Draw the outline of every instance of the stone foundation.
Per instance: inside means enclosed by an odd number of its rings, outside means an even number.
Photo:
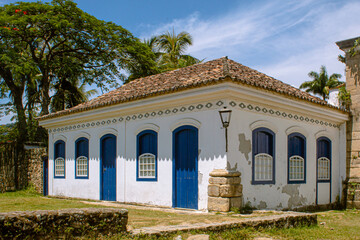
[[[355,208],[360,209],[360,182],[349,182],[347,188],[347,208]]]
[[[242,187],[241,183],[240,172],[234,171],[230,171],[223,169],[214,169],[210,174],[208,189],[208,211],[216,211],[225,212],[230,211],[233,207],[237,208],[241,208],[242,204]]]
[[[0,213],[0,239],[57,239],[60,237],[69,237],[78,236],[95,235],[99,233],[104,234],[125,232],[128,218],[128,210],[106,208],[102,209],[90,208],[80,209],[50,210],[20,212]]]

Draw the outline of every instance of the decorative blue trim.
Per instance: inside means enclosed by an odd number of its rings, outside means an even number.
[[[176,196],[175,192],[176,186],[176,178],[175,180],[176,172],[175,155],[175,135],[178,130],[176,129],[175,129],[172,134],[172,207],[176,207]]]
[[[75,142],[75,179],[89,179],[89,141],[88,139],[84,137],[79,137]],[[87,153],[83,156],[87,157],[87,176],[77,176],[77,158],[81,156],[78,156],[78,142],[80,141],[85,141],[87,145]]]
[[[136,181],[155,182],[157,181],[158,175],[158,153],[157,155],[158,149],[158,133],[152,130],[145,130],[141,132],[136,136],[136,177]],[[155,143],[152,144],[156,144],[155,145],[154,149],[156,149],[155,152],[152,152],[150,153],[155,155],[155,177],[153,178],[143,178],[139,177],[139,156],[144,153],[141,153],[140,155],[140,147],[139,149],[140,141],[140,137],[146,134],[150,134],[154,135],[156,139]]]
[[[175,142],[175,137],[176,133],[185,129],[190,129],[196,131],[196,134],[197,138],[195,139],[195,143],[197,147],[198,150],[199,148],[199,136],[198,132],[199,132],[197,128],[193,126],[189,125],[184,125],[175,129],[172,134],[172,158],[173,172],[172,170],[173,175],[172,180],[173,180],[172,187],[173,185],[172,198],[172,205],[175,209],[176,205],[176,196],[175,192],[176,184],[176,178],[175,180],[176,174],[176,167]],[[195,162],[196,160],[195,167],[195,172],[198,173],[198,154],[196,154]],[[197,179],[197,194],[196,199],[198,199],[198,187],[199,189],[198,182],[198,177]],[[197,200],[195,209],[198,209],[198,202]],[[220,105],[220,107],[223,103],[219,101]]]
[[[307,149],[306,145],[307,145],[306,137],[303,135],[299,133],[293,133],[289,135],[288,136],[288,156],[287,165],[288,163],[287,172],[288,172],[287,177],[288,184],[302,184],[306,183],[306,172],[307,174],[306,168],[307,164],[306,153]],[[304,180],[298,181],[300,180],[290,180],[290,145],[289,145],[291,137],[300,137],[304,142],[304,152],[299,156],[303,157],[304,161]]]
[[[54,178],[61,179],[65,179],[66,175],[66,157],[65,159],[66,153],[66,146],[64,141],[63,140],[59,140],[55,142],[54,147],[54,171],[53,169],[54,174]],[[55,176],[55,160],[57,157],[61,157],[64,158],[64,176]],[[64,152],[62,156],[59,156],[62,154],[57,154],[56,149],[56,145],[58,144],[63,144],[64,146]]]
[[[276,154],[275,149],[276,149],[275,144],[276,146],[276,140],[275,133],[271,130],[267,128],[261,127],[260,128],[254,129],[252,133],[252,147],[253,145],[252,154],[252,180],[251,184],[254,185],[273,184],[275,184],[275,178],[276,174],[275,169],[276,171],[275,164],[275,158]],[[273,179],[269,181],[257,181],[253,178],[255,178],[255,155],[259,153],[257,148],[257,144],[256,144],[258,140],[255,138],[255,134],[258,132],[265,132],[271,135],[272,137],[273,144],[272,145],[272,154],[268,153],[267,154],[271,155],[273,159]]]

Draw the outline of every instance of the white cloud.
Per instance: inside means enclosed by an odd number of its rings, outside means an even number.
[[[343,74],[344,65],[337,61],[337,55],[341,53],[334,42],[359,35],[355,30],[360,29],[360,23],[355,20],[360,10],[360,3],[355,1],[346,1],[342,3],[338,1],[297,1],[272,1],[267,4],[248,9],[238,7],[222,16],[215,19],[202,19],[199,13],[195,13],[183,19],[177,19],[156,28],[150,35],[155,35],[174,28],[176,32],[183,31],[190,32],[194,39],[194,45],[189,48],[189,52],[196,57],[209,60],[226,55],[230,58],[268,74],[292,85],[299,86],[303,81],[308,80],[307,73],[312,70],[319,71],[320,65],[326,65],[329,73],[337,72]]]

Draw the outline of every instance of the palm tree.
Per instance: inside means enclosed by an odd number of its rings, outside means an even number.
[[[157,36],[152,36],[152,37],[148,39],[144,39],[143,42],[146,45],[150,48],[154,55],[154,59],[153,60],[157,63],[161,55],[161,53],[159,49],[159,37]]]
[[[303,83],[300,85],[300,89],[306,89],[305,91],[310,93],[317,94],[321,95],[324,101],[325,100],[329,97],[329,89],[333,88],[342,84],[343,82],[339,81],[340,77],[341,79],[341,74],[334,73],[329,77],[327,73],[326,68],[325,66],[321,66],[320,70],[320,74],[314,71],[308,72],[308,76],[314,79],[311,81],[307,81]]]
[[[157,45],[159,49],[162,53],[159,62],[159,67],[162,71],[166,71],[176,69],[182,67],[192,65],[201,61],[193,57],[185,54],[186,49],[190,46],[193,42],[192,38],[190,34],[184,31],[176,35],[173,28],[172,34],[171,32],[167,32],[157,37]]]
[[[80,84],[79,79],[75,78],[68,79],[62,79],[58,84],[54,85],[55,93],[52,97],[50,106],[50,110],[53,112],[63,110],[67,108],[70,108],[84,102],[88,100],[88,98],[97,93],[97,91],[93,89],[87,91],[85,90],[86,82]]]
[[[190,34],[186,32],[182,32],[176,35],[173,29],[172,33],[170,32],[165,33],[158,36],[154,36],[148,39],[142,40],[143,45],[151,50],[152,54],[151,58],[156,64],[156,66],[148,66],[143,64],[139,59],[135,59],[130,56],[127,58],[126,67],[129,74],[128,78],[123,81],[126,83],[138,78],[147,76],[161,72],[164,72],[188,66],[198,63],[203,61],[189,55],[185,54],[185,52],[188,46],[192,45],[192,38]]]

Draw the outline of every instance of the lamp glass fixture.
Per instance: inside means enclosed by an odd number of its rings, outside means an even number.
[[[228,109],[225,106],[223,109],[219,110],[219,112],[222,124],[224,128],[227,128],[229,126],[231,115],[232,110]]]

